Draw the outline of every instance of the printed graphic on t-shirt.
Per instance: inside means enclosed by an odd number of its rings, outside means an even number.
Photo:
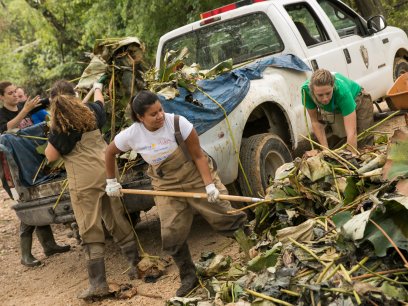
[[[29,118],[25,118],[20,122],[19,127],[19,129],[23,129],[27,127],[32,126],[33,124],[32,120]]]
[[[116,135],[114,142],[118,149],[125,152],[131,149],[141,155],[146,162],[151,165],[156,165],[162,162],[166,159],[176,150],[178,146],[174,135],[175,131],[174,124],[174,115],[166,113],[163,127],[153,132],[146,129],[142,123],[137,122],[125,130]],[[180,131],[185,141],[193,129],[193,125],[188,120],[181,116],[180,117]]]
[[[170,139],[163,137],[159,139],[157,143],[153,143],[140,149],[140,153],[145,160],[148,159],[150,164],[156,165],[163,161],[176,150],[177,146],[177,143],[171,139]]]

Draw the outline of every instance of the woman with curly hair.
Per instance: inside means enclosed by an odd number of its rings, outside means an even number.
[[[129,275],[132,280],[137,277],[136,265],[140,260],[135,238],[129,221],[125,218],[124,211],[120,198],[109,198],[105,193],[106,180],[104,155],[107,145],[103,138],[100,130],[106,121],[101,83],[94,83],[94,102],[84,103],[75,95],[74,87],[66,81],[57,81],[51,89],[51,128],[45,153],[48,160],[53,161],[61,157],[64,161],[68,179],[71,202],[84,246],[90,285],[88,289],[78,295],[78,298],[85,299],[109,295],[109,289],[106,278],[104,258],[105,240],[103,223],[121,249],[131,266]]]

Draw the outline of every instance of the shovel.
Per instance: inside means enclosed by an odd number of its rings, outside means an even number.
[[[134,189],[121,189],[122,194],[133,194],[144,195],[159,196],[182,197],[188,198],[207,199],[207,194],[205,193],[184,192],[168,191],[146,190]],[[264,200],[265,199],[250,197],[242,196],[228,195],[220,194],[218,199],[224,200],[242,202],[252,203],[256,203]]]

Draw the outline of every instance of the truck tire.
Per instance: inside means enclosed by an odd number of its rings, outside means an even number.
[[[393,73],[393,80],[395,81],[398,77],[407,72],[408,72],[408,62],[405,58],[399,57],[400,58],[395,58],[394,62]],[[394,105],[392,102],[393,101],[389,98],[387,98],[385,99],[389,108],[389,110],[394,111],[398,110]]]
[[[273,180],[276,169],[283,164],[292,161],[292,157],[290,151],[282,139],[275,135],[268,133],[254,135],[246,139],[243,139],[240,152],[240,159],[247,178],[252,190],[252,195],[246,183],[244,176],[241,171],[238,178],[242,193],[247,196],[252,196],[256,197],[265,195],[265,190],[270,184],[272,178]]]
[[[393,77],[394,81],[400,76],[405,73],[408,72],[408,63],[406,59],[401,57],[400,58],[396,58],[394,61],[393,73]]]

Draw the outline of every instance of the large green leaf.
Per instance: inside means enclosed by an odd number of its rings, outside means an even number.
[[[345,198],[344,199],[344,204],[346,204],[346,205],[352,202],[359,194],[359,190],[357,185],[358,181],[358,179],[353,177],[348,177],[347,180],[347,184],[344,193]]]
[[[397,287],[392,284],[388,281],[386,281],[382,284],[381,288],[382,292],[389,297],[397,299],[402,302],[403,301],[408,301],[408,293],[406,289],[402,287]]]
[[[387,158],[388,159],[387,163],[389,166],[385,174],[387,179],[391,180],[397,177],[404,177],[408,176],[408,134],[400,130],[394,131],[394,133]]]
[[[370,218],[375,222],[386,232],[399,248],[408,250],[408,221],[408,209],[396,201],[390,201],[385,204],[385,211],[378,209],[373,212]],[[386,255],[387,249],[393,247],[391,243],[375,225],[370,222],[367,225],[364,236],[364,240],[370,241],[373,245],[377,256],[382,257]]]
[[[280,254],[281,244],[279,243],[280,244],[275,244],[271,249],[265,252],[258,255],[252,259],[248,262],[248,270],[255,271],[253,272],[258,272],[269,267],[272,267],[276,265],[277,261],[278,258]]]
[[[393,247],[391,243],[387,238],[369,219],[373,220],[381,229],[385,231],[395,244],[402,249],[408,250],[408,223],[405,221],[408,220],[408,209],[402,204],[394,200],[385,201],[384,206],[372,210],[368,210],[353,217],[341,227],[341,233],[345,236],[359,244],[365,241],[370,241],[374,247],[376,256],[382,257],[386,255],[387,249]]]
[[[255,244],[244,232],[242,229],[237,229],[239,230],[235,231],[234,236],[237,242],[240,246],[248,259],[249,257],[249,251]]]
[[[204,75],[205,78],[210,78],[222,73],[228,71],[232,70],[233,66],[233,62],[232,59],[228,59],[218,64],[212,68],[208,70],[203,70],[199,72]]]
[[[313,182],[314,182],[332,173],[330,168],[327,163],[327,162],[324,161],[322,153],[318,155],[314,156],[307,159],[302,160],[302,161],[300,165],[300,171]]]
[[[338,213],[332,217],[332,220],[335,224],[337,229],[339,229],[345,224],[352,218],[352,215],[350,211],[346,211]]]

